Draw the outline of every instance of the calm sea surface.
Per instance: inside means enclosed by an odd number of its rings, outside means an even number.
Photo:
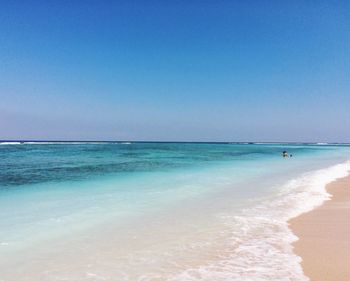
[[[300,259],[292,253],[291,243],[297,238],[290,232],[287,223],[289,219],[313,208],[329,198],[323,186],[337,178],[346,176],[350,168],[350,147],[345,145],[189,143],[17,143],[0,142],[0,281],[107,280],[111,281],[134,280],[257,280],[306,280],[299,265]],[[281,157],[282,150],[287,150],[293,157],[285,158]]]

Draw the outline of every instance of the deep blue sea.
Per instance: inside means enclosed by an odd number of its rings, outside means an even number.
[[[300,258],[293,253],[291,244],[296,238],[288,227],[288,220],[321,204],[328,196],[324,186],[337,178],[346,176],[350,169],[350,145],[304,144],[164,143],[128,142],[22,142],[0,142],[0,281],[40,280],[49,281],[107,280],[111,281],[134,280],[257,280],[307,280],[300,267]],[[285,149],[293,157],[283,158],[282,153]]]

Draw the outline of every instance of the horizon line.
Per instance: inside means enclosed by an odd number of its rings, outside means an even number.
[[[183,143],[214,144],[313,144],[326,145],[339,144],[350,145],[350,142],[324,142],[320,141],[316,142],[315,141],[311,142],[305,141],[179,141],[173,140],[169,141],[153,140],[35,140],[16,139],[12,140],[1,140],[0,138],[0,143],[10,142],[29,143],[27,142],[42,143],[46,142],[53,143],[130,143]]]

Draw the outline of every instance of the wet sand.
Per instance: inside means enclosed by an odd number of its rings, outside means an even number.
[[[305,275],[309,277],[311,281],[350,281],[350,176],[336,181],[327,186],[327,191],[332,195],[332,199],[326,202],[321,206],[310,212],[302,215],[290,221],[292,231],[300,238],[294,245],[296,254],[302,257],[302,265]]]

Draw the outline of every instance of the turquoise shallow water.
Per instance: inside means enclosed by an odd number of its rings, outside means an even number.
[[[111,144],[107,143],[91,144],[42,144],[9,145],[0,145],[1,167],[0,175],[2,187],[18,186],[37,183],[52,182],[61,182],[73,180],[79,181],[92,179],[101,176],[115,175],[117,177],[134,175],[143,172],[151,172],[180,169],[184,169],[206,165],[217,162],[234,161],[245,161],[261,159],[266,159],[280,155],[282,147],[274,145],[244,145],[222,144],[190,144],[168,143],[119,143]],[[320,150],[312,147],[293,147],[289,148],[291,153],[305,154]]]
[[[304,209],[292,200],[298,196],[305,202],[315,202],[324,195],[318,188],[339,175],[347,166],[329,169],[350,159],[350,147],[343,145],[268,144],[154,143],[37,143],[12,144],[2,143],[0,147],[0,273],[0,280],[19,280],[20,276],[7,269],[14,264],[20,266],[22,273],[29,277],[25,280],[69,280],[198,280],[193,276],[201,276],[200,280],[242,280],[242,268],[255,268],[254,262],[246,259],[249,255],[242,257],[242,265],[230,265],[229,273],[215,276],[215,272],[226,272],[228,262],[219,265],[245,243],[237,240],[244,228],[247,237],[255,237],[256,254],[266,248],[257,246],[266,238],[254,236],[257,228],[268,229],[279,228],[285,231],[283,222],[265,228],[254,212],[270,204],[281,210],[279,214],[273,214],[268,210],[258,216],[268,221],[275,215],[287,219],[292,210]],[[72,248],[78,254],[84,248],[86,256],[99,253],[93,260],[82,260],[76,268],[65,265],[65,256],[73,257]],[[197,253],[212,253],[208,259],[215,264],[215,269],[198,267]],[[248,280],[282,280],[272,274],[261,278],[260,271]],[[295,262],[287,271],[292,276],[302,275]],[[52,253],[46,249],[61,242],[59,252]],[[102,247],[105,238],[111,248],[116,247],[112,254]],[[154,260],[152,266],[143,267],[140,259]],[[236,244],[223,258],[215,249],[229,249]],[[281,157],[282,150],[287,150],[293,157],[286,159]],[[265,257],[267,266],[278,257]],[[42,267],[42,259],[55,261]],[[181,242],[174,245],[174,233]],[[181,260],[186,261],[182,266],[175,265]],[[264,261],[264,254],[260,255],[258,261]],[[309,186],[316,188],[307,193]],[[89,276],[86,266],[92,270]],[[279,204],[287,198],[287,203]],[[241,276],[231,274],[240,272]],[[29,258],[34,264],[28,263]]]

